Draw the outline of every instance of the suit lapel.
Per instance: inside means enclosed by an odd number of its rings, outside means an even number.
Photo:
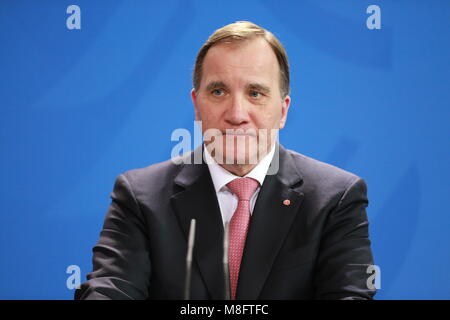
[[[279,173],[267,176],[261,189],[254,209],[241,265],[237,295],[238,299],[257,299],[270,272],[272,265],[295,218],[304,196],[299,190],[302,179],[290,154],[281,146],[276,145],[279,149]],[[217,198],[207,164],[184,164],[174,181],[182,189],[170,198],[181,227],[187,240],[191,218],[197,220],[194,254],[194,260],[197,264],[204,282],[213,299],[224,299],[224,291],[222,257],[223,223]],[[197,152],[203,152],[200,146],[190,156]],[[284,200],[290,200],[290,205],[282,204]]]
[[[179,222],[187,240],[191,219],[196,219],[196,235],[194,253],[194,260],[197,264],[206,286],[211,295],[212,299],[223,299],[224,295],[222,256],[223,223],[217,198],[207,165],[203,164],[185,164],[175,179],[175,183],[183,189],[171,197],[171,201],[174,207]],[[193,152],[202,152],[202,148],[200,147]]]
[[[295,166],[294,161],[291,156],[283,147],[279,146],[279,172],[275,175],[268,175],[265,179],[260,191],[253,213],[242,260],[237,291],[237,298],[242,299],[257,299],[270,272],[272,265],[293,222],[296,216],[304,195],[298,189],[302,183],[302,179]],[[289,206],[284,204],[284,200],[290,200]]]

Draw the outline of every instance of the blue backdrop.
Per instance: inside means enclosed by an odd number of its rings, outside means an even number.
[[[450,102],[449,68],[450,2],[434,0],[276,1],[92,1],[82,0],[36,1],[2,0],[0,4],[0,108],[1,187],[0,192],[0,299],[72,299],[73,291],[66,286],[67,266],[80,266],[82,281],[91,269],[91,249],[98,238],[115,178],[121,172],[168,159],[175,144],[170,139],[173,130],[179,128],[193,129],[193,110],[189,96],[192,66],[198,49],[214,29],[238,20],[250,20],[272,31],[284,44],[289,54],[292,77],[292,103],[286,128],[282,130],[280,140],[286,147],[353,172],[363,177],[368,182],[370,203],[368,209],[375,261],[381,270],[381,286],[376,299],[450,299],[450,220],[449,216],[450,144]],[[381,29],[368,30],[366,9],[373,3],[381,8]],[[81,29],[68,29],[66,21],[70,16],[66,11],[72,3],[81,9]]]

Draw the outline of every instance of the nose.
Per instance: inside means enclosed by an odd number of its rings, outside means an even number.
[[[243,98],[236,95],[231,100],[231,102],[229,106],[226,111],[225,120],[227,123],[233,126],[240,126],[249,122],[249,117],[248,112],[246,108],[244,99]]]

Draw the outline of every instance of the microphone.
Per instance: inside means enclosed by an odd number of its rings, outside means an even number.
[[[193,251],[195,240],[196,220],[192,219],[190,224],[190,228],[188,238],[188,243],[186,259],[186,273],[184,293],[184,299],[189,301],[190,297],[191,285],[192,265],[192,261]]]
[[[229,266],[229,257],[228,253],[229,245],[229,224],[228,220],[225,224],[224,234],[223,241],[223,271],[225,288],[224,297],[225,300],[230,300],[231,295],[230,288]]]

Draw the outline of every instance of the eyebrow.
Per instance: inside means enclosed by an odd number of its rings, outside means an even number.
[[[209,83],[208,84],[206,88],[207,91],[211,91],[216,89],[219,88],[227,88],[226,84],[224,82],[220,81],[213,81]]]
[[[259,91],[265,94],[269,94],[270,92],[270,87],[267,86],[259,83],[250,83],[246,85],[246,89],[248,90],[252,90]],[[211,91],[216,89],[219,88],[228,88],[228,87],[224,82],[220,81],[213,81],[209,83],[208,84],[206,88],[207,91]]]
[[[270,92],[270,87],[267,86],[262,84],[256,83],[251,83],[246,86],[248,90],[252,90],[259,91],[265,94],[269,94]]]

